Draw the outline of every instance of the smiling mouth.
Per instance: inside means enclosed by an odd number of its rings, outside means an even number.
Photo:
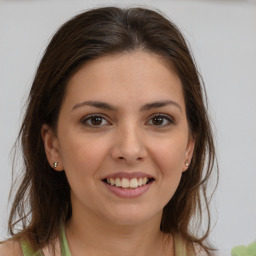
[[[103,179],[102,181],[111,186],[122,188],[131,189],[136,189],[136,188],[144,186],[154,181],[154,178],[142,177],[138,177],[140,178],[130,178],[132,179],[124,178],[111,178]]]

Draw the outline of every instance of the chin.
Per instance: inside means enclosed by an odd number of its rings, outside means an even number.
[[[159,226],[162,216],[162,210],[157,212],[146,208],[141,206],[137,207],[133,207],[129,206],[130,207],[120,207],[115,211],[111,214],[111,218],[109,215],[109,220],[117,225],[124,226],[131,226],[143,224],[149,222],[153,221],[151,220],[159,221]]]

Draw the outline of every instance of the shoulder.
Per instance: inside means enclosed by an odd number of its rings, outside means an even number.
[[[20,244],[17,242],[11,241],[7,241],[5,242],[0,244],[0,256],[23,256],[23,255]]]

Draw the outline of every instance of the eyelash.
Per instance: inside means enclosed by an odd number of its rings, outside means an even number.
[[[99,128],[106,125],[111,125],[111,124],[107,119],[107,118],[100,114],[95,114],[87,116],[81,120],[81,122],[82,124],[90,127]],[[175,123],[172,117],[168,115],[158,113],[160,114],[154,114],[154,115],[150,117],[149,121],[146,122],[146,124],[148,124],[153,121],[154,118],[160,118],[163,120],[165,120],[165,124],[155,125],[153,123],[149,125],[161,127],[165,127],[170,125],[175,124]],[[99,125],[96,125],[92,124],[92,118],[99,118],[102,120],[100,121],[104,121],[108,124],[104,124],[100,123]],[[88,123],[89,122],[91,123]]]

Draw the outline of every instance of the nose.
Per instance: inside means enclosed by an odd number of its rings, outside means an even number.
[[[138,128],[134,127],[127,127],[124,129],[119,129],[119,131],[115,134],[114,143],[111,153],[113,158],[116,160],[125,162],[128,164],[134,164],[140,161],[143,161],[147,156],[147,151],[145,145],[145,141],[143,135],[140,133]]]

